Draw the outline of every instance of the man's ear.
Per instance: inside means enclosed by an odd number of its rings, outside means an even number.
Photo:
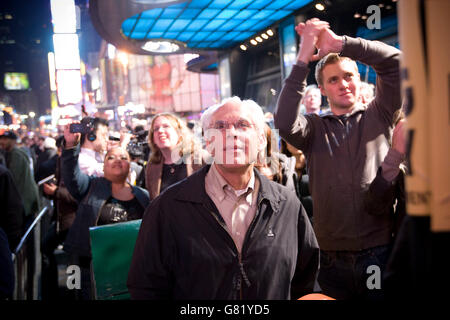
[[[215,152],[213,142],[214,137],[210,137],[208,138],[204,137],[205,145],[205,149],[213,158]]]
[[[325,90],[322,86],[323,85],[318,85],[318,89],[319,88],[322,95],[326,97],[327,97]]]
[[[260,152],[266,148],[267,144],[267,138],[265,134],[266,133],[261,133],[258,138],[259,146],[258,151]]]

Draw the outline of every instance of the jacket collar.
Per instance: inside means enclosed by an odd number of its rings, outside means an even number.
[[[210,168],[210,165],[206,165],[202,168],[193,174],[185,180],[185,185],[181,188],[178,191],[175,195],[175,199],[183,201],[198,203],[210,203],[211,200],[207,194],[205,188],[205,177]],[[264,176],[259,173],[258,170],[254,169],[255,178],[259,179],[260,185],[258,195],[258,204],[265,200],[269,202],[274,212],[277,212],[280,206],[280,201],[286,200],[286,196],[280,193],[279,189],[275,187],[276,183],[270,181]]]
[[[346,114],[347,118],[348,117],[354,116],[353,115],[366,110],[367,109],[367,105],[363,105],[362,103],[357,103],[353,108],[351,112]],[[320,115],[321,118],[326,118],[324,117],[338,119],[340,118],[336,115],[330,110]]]
[[[93,178],[91,182],[91,186],[89,188],[89,194],[95,195],[95,197],[91,197],[91,199],[99,200],[102,202],[112,196],[112,185],[110,181],[103,177],[99,177],[97,178]],[[146,208],[149,202],[147,191],[139,187],[131,185],[132,193],[143,207]],[[92,189],[92,194],[91,192]]]

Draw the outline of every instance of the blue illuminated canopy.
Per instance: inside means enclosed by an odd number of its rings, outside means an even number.
[[[210,49],[214,50],[233,47],[247,40],[257,33],[263,31],[276,22],[292,14],[313,0],[193,0],[168,6],[164,8],[156,8],[142,12],[123,21],[121,28],[122,34],[129,39],[139,41],[145,41],[159,39],[185,43],[187,48],[206,50]]]

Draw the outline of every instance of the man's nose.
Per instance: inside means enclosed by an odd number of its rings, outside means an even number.
[[[122,160],[120,158],[117,158],[113,159],[113,164],[120,164]]]
[[[230,124],[226,131],[226,136],[229,137],[235,137],[239,136],[241,132],[240,131],[236,129],[234,124]]]
[[[348,81],[344,80],[346,79],[342,79],[339,81],[339,85],[341,89],[346,89],[348,86]]]

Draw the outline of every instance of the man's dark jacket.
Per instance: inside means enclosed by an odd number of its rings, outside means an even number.
[[[319,266],[319,248],[312,228],[303,207],[294,192],[279,184],[270,181],[255,170],[255,174],[260,182],[257,213],[247,232],[240,255],[231,237],[226,229],[226,225],[214,204],[205,191],[205,178],[210,166],[206,166],[194,174],[169,188],[151,202],[144,215],[134,252],[127,283],[132,299],[139,299],[287,299],[291,298],[291,280],[293,300],[312,292]]]
[[[389,149],[394,123],[394,115],[401,107],[400,72],[400,50],[381,42],[344,36],[345,42],[340,55],[363,63],[372,67],[377,75],[375,98],[368,105],[356,104],[348,114],[339,117],[331,112],[320,115],[312,114],[302,115],[299,111],[299,103],[304,95],[307,75],[309,71],[308,65],[300,63],[294,65],[281,90],[274,116],[274,123],[281,137],[296,148],[304,152],[308,164],[309,186],[313,202],[314,228],[321,250],[330,251],[357,251],[388,244],[392,241],[391,233],[392,225],[391,219],[386,215],[371,215],[364,207],[364,197]]]

